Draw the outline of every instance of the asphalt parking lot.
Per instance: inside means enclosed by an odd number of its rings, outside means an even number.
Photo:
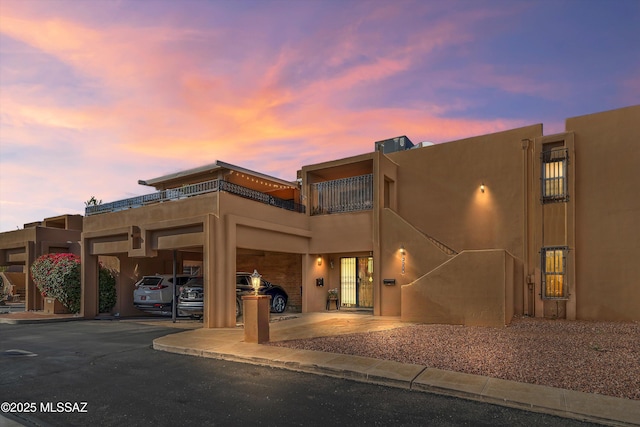
[[[184,327],[198,327],[194,322],[180,322],[171,326],[165,321],[87,321],[18,325],[0,325],[0,400],[35,405],[34,410],[8,413],[3,414],[25,425],[75,426],[98,425],[102,426],[191,424],[200,425],[321,425],[349,423],[357,425],[522,425],[579,426],[588,424],[547,415],[426,393],[418,393],[375,385],[284,370],[154,351],[150,345],[154,338],[182,331]],[[62,410],[56,410],[62,402]]]

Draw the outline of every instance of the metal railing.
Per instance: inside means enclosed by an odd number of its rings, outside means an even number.
[[[301,204],[294,202],[291,200],[286,200],[264,193],[225,181],[220,181],[220,191],[225,191],[238,196],[273,206],[284,209],[301,213],[305,213],[305,206]]]
[[[311,215],[338,213],[360,211],[373,209],[373,174],[358,176],[316,183],[311,185],[310,191]]]
[[[211,192],[224,191],[252,200],[289,210],[304,213],[304,206],[292,201],[285,200],[238,185],[216,179],[200,183],[185,186],[178,188],[164,190],[146,195],[134,197],[104,204],[89,206],[85,207],[85,216],[114,212],[141,207],[156,203],[182,199]]]
[[[424,235],[437,247],[443,252],[450,256],[458,254],[458,252],[457,251],[438,240],[433,237],[426,234]]]

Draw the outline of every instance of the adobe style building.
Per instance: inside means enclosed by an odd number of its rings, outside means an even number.
[[[43,255],[53,253],[73,253],[80,256],[80,244],[83,220],[82,215],[63,215],[55,217],[47,218],[42,221],[25,224],[23,229],[0,233],[0,266],[7,267],[7,271],[0,273],[5,289],[11,289],[11,293],[14,298],[25,301],[25,310],[42,310],[44,305],[44,299],[32,280],[30,273],[30,267],[37,258]]]
[[[286,288],[291,308],[304,312],[325,311],[328,289],[339,288],[341,306],[371,310],[374,315],[400,316],[405,321],[495,326],[508,324],[514,315],[589,320],[640,320],[640,105],[567,119],[565,133],[544,136],[541,124],[424,147],[414,146],[405,136],[377,142],[372,153],[302,167],[295,182],[288,182],[223,162],[139,182],[155,188],[156,193],[87,208],[82,231],[83,315],[90,318],[97,314],[97,257],[112,257],[119,269],[117,312],[124,316],[138,313],[132,305],[133,283],[144,274],[172,273],[172,266],[200,265],[205,281],[204,328],[235,326],[235,271],[259,271],[264,278]]]

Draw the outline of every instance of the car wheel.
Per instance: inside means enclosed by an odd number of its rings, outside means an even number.
[[[242,312],[242,306],[241,302],[239,298],[236,298],[236,319],[237,319],[241,316]]]
[[[281,313],[285,311],[286,305],[286,301],[285,297],[281,294],[275,294],[272,299],[272,310],[276,313]]]

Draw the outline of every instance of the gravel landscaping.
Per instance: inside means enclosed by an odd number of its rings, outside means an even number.
[[[443,325],[414,325],[383,331],[277,342],[270,345],[370,357],[510,380],[636,400],[640,400],[640,323],[572,321],[531,318],[516,318],[507,328],[496,328]]]

